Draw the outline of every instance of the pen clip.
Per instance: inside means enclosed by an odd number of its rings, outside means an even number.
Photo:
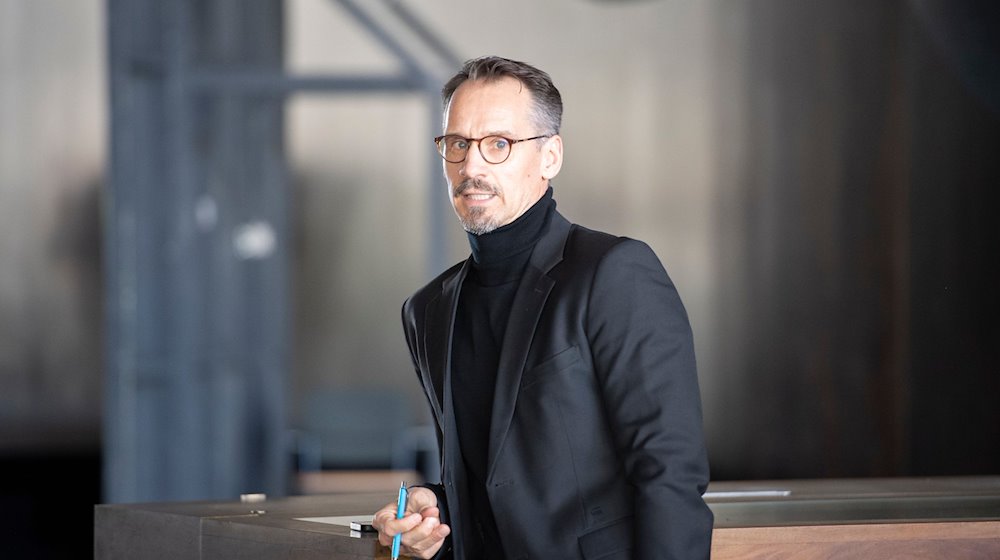
[[[408,493],[405,481],[402,481],[400,486],[397,503],[397,519],[404,517],[407,498]]]

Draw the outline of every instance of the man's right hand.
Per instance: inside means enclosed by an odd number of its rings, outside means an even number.
[[[421,487],[413,487],[409,489],[404,517],[396,520],[397,504],[389,503],[374,514],[372,525],[378,531],[380,544],[391,547],[394,535],[402,532],[400,551],[402,555],[423,559],[430,559],[439,551],[450,531],[450,526],[441,523],[436,494],[429,489]]]

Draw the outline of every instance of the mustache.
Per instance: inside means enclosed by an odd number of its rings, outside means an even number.
[[[478,178],[469,178],[458,184],[453,190],[453,196],[460,196],[470,189],[475,191],[487,193],[499,196],[501,193],[500,189],[496,186]]]

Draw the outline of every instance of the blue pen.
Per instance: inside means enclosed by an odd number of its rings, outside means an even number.
[[[404,517],[405,509],[407,498],[407,490],[405,485],[405,481],[403,481],[400,486],[397,504],[397,519],[400,519]],[[397,533],[393,539],[391,554],[392,560],[397,560],[399,555],[399,550],[401,539],[401,533]]]

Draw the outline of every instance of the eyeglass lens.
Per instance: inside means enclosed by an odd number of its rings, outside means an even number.
[[[478,140],[449,135],[444,137],[439,144],[439,149],[446,160],[452,163],[459,163],[465,159],[472,143],[476,142],[481,155],[487,162],[495,164],[504,162],[509,156],[511,149],[511,142],[506,138],[499,136],[489,136]]]

